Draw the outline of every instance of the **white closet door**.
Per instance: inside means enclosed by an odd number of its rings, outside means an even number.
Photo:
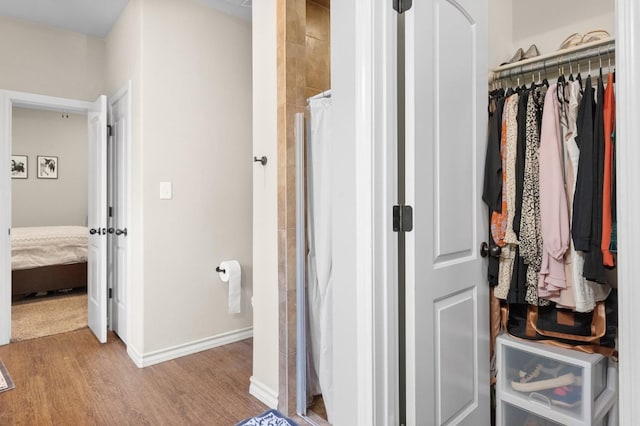
[[[88,247],[88,324],[90,329],[101,343],[106,343],[107,339],[107,276],[106,272],[107,260],[107,238],[106,234],[107,218],[107,116],[106,96],[100,96],[88,111],[89,175],[88,214],[88,224],[90,231]]]
[[[433,0],[414,2],[406,17],[406,204],[414,207],[414,230],[406,234],[407,348],[407,425],[434,425],[455,424],[486,425],[490,423],[489,378],[489,306],[485,264],[479,255],[479,248],[486,231],[485,215],[480,196],[486,133],[487,29],[487,0]]]

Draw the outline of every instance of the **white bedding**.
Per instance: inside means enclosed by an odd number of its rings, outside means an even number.
[[[52,227],[28,227],[12,228],[11,232],[12,248],[12,270],[26,269],[44,266],[85,262],[87,258],[88,230],[86,227],[74,226],[54,226]]]

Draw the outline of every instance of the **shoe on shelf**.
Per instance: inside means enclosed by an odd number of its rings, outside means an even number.
[[[519,61],[523,59],[524,53],[523,49],[522,48],[518,48],[518,49],[513,56],[506,64],[514,63]]]
[[[567,370],[566,365],[561,364],[551,367],[546,367],[541,363],[537,363],[534,368],[519,372],[519,378],[512,381],[512,388],[517,391],[522,392],[535,392],[547,389],[551,389],[565,386],[581,384],[581,377],[577,377],[574,373]]]
[[[558,50],[568,49],[569,48],[574,47],[582,43],[583,37],[582,35],[578,33],[574,33],[567,37],[561,44]]]
[[[582,398],[582,387],[578,386],[562,386],[549,391],[545,391],[545,395],[550,399],[551,403],[558,406],[567,408],[571,408],[580,405]]]
[[[524,59],[528,59],[539,56],[540,54],[535,44],[532,44],[523,55],[522,58]]]
[[[603,30],[595,30],[593,31],[587,32],[582,38],[582,39],[580,44],[584,44],[596,41],[610,38],[610,34],[607,31]]]

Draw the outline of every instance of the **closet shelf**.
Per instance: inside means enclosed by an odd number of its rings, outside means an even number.
[[[615,54],[615,38],[611,37],[606,39],[596,41],[553,52],[528,59],[496,67],[489,72],[489,83],[519,75],[529,75],[535,72],[546,70],[547,73],[557,72],[558,67],[565,65],[576,64],[592,59],[606,61]],[[599,62],[594,66],[599,67]]]

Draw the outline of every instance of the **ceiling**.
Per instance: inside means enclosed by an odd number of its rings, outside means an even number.
[[[98,37],[106,37],[129,0],[0,0],[0,15],[7,16]],[[247,21],[251,21],[251,6],[252,0],[196,0],[223,12],[240,18]]]

